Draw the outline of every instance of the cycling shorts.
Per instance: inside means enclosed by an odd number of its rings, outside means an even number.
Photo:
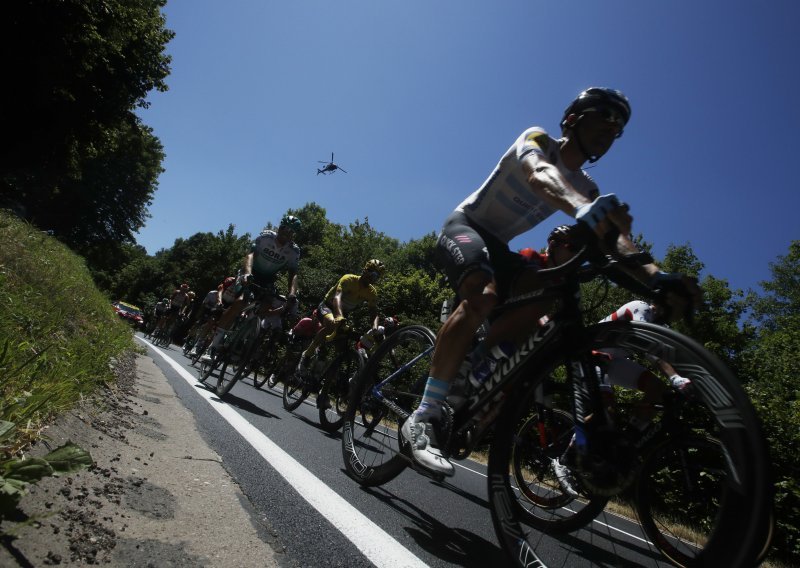
[[[487,272],[496,281],[498,298],[502,301],[510,295],[514,280],[523,270],[538,266],[531,263],[523,256],[510,250],[507,244],[489,233],[471,220],[463,212],[454,211],[446,220],[437,242],[437,254],[452,288],[457,291],[464,279],[476,271]]]
[[[322,322],[327,319],[332,322],[335,320],[335,316],[333,314],[332,308],[329,307],[326,302],[323,301],[318,305],[317,310],[317,317],[320,322]]]

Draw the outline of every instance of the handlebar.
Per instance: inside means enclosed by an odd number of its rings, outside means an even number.
[[[536,290],[510,299],[496,309],[502,310],[520,302],[535,301],[550,297],[552,292],[567,285],[588,282],[601,275],[636,294],[649,299],[662,306],[666,305],[666,296],[671,291],[677,291],[678,286],[677,280],[673,281],[676,286],[670,286],[670,279],[661,279],[661,287],[655,288],[633,277],[623,269],[640,267],[655,262],[650,254],[643,252],[624,254],[619,252],[617,246],[619,231],[615,227],[600,240],[588,226],[582,222],[572,226],[571,236],[573,244],[580,249],[570,260],[557,267],[537,270],[536,275],[541,284]],[[687,304],[687,310],[684,316],[691,320],[692,306]]]

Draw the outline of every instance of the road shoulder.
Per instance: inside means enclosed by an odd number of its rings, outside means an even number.
[[[107,392],[105,411],[89,407],[69,412],[45,432],[46,441],[30,453],[36,456],[71,440],[90,452],[95,464],[91,469],[67,477],[43,479],[23,499],[19,508],[34,522],[22,523],[3,522],[3,530],[18,537],[0,548],[0,566],[32,566],[101,564],[108,566],[151,566],[268,567],[288,564],[267,524],[256,517],[235,481],[224,469],[219,455],[202,440],[192,414],[183,406],[164,375],[149,357],[137,356],[130,362],[132,379],[127,386]]]

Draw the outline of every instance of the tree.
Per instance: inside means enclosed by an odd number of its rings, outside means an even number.
[[[153,89],[165,91],[170,59],[163,51],[174,34],[165,28],[165,19],[160,10],[166,0],[12,0],[5,3],[0,26],[0,41],[4,53],[16,53],[6,60],[5,76],[12,82],[0,91],[5,112],[0,114],[0,125],[7,143],[0,154],[0,205],[9,206],[41,228],[53,230],[58,238],[77,248],[118,241],[133,242],[133,233],[143,225],[161,167],[164,152],[159,141],[133,112],[138,107],[147,107],[146,96]]]
[[[789,253],[771,264],[772,280],[760,283],[767,294],[759,298],[753,294],[754,305],[752,318],[756,331],[755,339],[742,351],[740,376],[747,378],[746,387],[760,417],[769,444],[776,490],[775,503],[777,528],[773,543],[779,557],[793,566],[800,562],[800,465],[800,364],[797,355],[800,349],[800,240],[790,243]]]

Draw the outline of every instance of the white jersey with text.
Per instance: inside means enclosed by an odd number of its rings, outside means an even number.
[[[281,246],[277,241],[277,233],[267,229],[259,235],[254,242],[251,250],[254,253],[252,271],[257,280],[261,282],[274,280],[276,274],[285,269],[291,272],[297,272],[299,266],[300,248],[293,242],[288,242]]]
[[[541,127],[533,127],[524,131],[503,156],[488,179],[473,193],[458,206],[457,210],[463,212],[468,218],[506,244],[515,237],[533,228],[556,211],[529,188],[522,159],[529,156],[540,162],[546,162],[556,167],[563,176],[577,191],[591,199],[595,198],[599,192],[596,184],[584,170],[573,171],[567,168],[561,160],[558,140],[551,137]]]

